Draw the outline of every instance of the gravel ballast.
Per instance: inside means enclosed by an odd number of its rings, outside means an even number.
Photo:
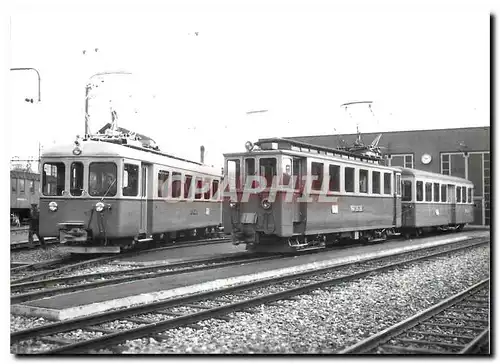
[[[490,262],[489,247],[480,247],[444,256],[430,261],[416,263],[404,268],[331,287],[327,290],[317,289],[314,294],[300,295],[298,301],[279,301],[280,306],[263,305],[255,307],[257,313],[253,314],[238,312],[228,315],[233,320],[227,321],[214,319],[202,321],[198,323],[203,328],[197,330],[186,327],[166,331],[161,334],[168,338],[162,341],[146,338],[126,342],[121,347],[122,353],[313,353],[332,353],[351,345],[412,315],[488,277],[490,272]]]

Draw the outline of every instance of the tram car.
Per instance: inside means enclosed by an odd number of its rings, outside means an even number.
[[[462,178],[413,169],[401,168],[402,172],[402,227],[401,231],[407,238],[412,235],[421,236],[425,231],[448,230],[462,230],[465,225],[473,221],[473,183]]]
[[[388,236],[402,234],[406,236],[419,235],[427,228],[440,229],[458,229],[472,220],[472,183],[463,179],[404,168],[384,166],[376,155],[355,153],[350,151],[323,147],[281,138],[262,139],[254,144],[247,142],[245,153],[225,153],[225,185],[223,207],[223,223],[226,234],[231,234],[234,244],[246,244],[247,249],[253,251],[291,251],[322,248],[345,239],[360,239],[373,242],[385,240]],[[433,193],[439,187],[447,190],[445,194]]]
[[[25,223],[29,220],[31,204],[39,204],[39,192],[40,176],[39,174],[21,170],[11,170],[10,173],[11,186],[10,199],[10,209],[11,217],[17,217],[21,223]]]
[[[118,253],[134,246],[154,240],[168,241],[183,236],[205,236],[221,224],[221,205],[217,197],[218,186],[221,180],[220,170],[200,163],[180,158],[160,152],[156,146],[144,144],[135,136],[107,130],[106,134],[91,135],[83,139],[77,138],[73,144],[59,145],[44,151],[41,157],[42,179],[40,199],[40,233],[42,237],[57,236],[69,253]],[[49,183],[51,177],[56,183]]]

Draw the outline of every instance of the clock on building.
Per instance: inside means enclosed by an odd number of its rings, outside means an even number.
[[[423,154],[421,158],[421,162],[424,164],[428,164],[430,163],[432,159],[431,155],[426,153],[427,154]]]

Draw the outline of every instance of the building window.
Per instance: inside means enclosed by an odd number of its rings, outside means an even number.
[[[391,177],[391,173],[384,173],[384,194],[391,194],[391,181],[392,181]]]
[[[344,183],[345,181],[345,192],[354,192],[354,168],[349,167],[345,167],[345,171],[344,169],[345,174],[344,179],[345,177]]]
[[[359,172],[359,192],[362,193],[368,193],[368,170],[360,169]]]
[[[445,175],[450,175],[450,155],[448,154],[442,154],[441,157],[441,173]]]
[[[379,194],[381,193],[380,184],[380,172],[372,171],[372,193],[375,194]]]
[[[421,181],[417,181],[416,184],[416,200],[419,201],[423,201],[423,182]]]
[[[323,163],[312,162],[311,165],[312,188],[312,190],[321,190],[322,183],[323,181]]]
[[[412,200],[412,182],[407,180],[404,180],[403,183],[403,190],[402,201],[403,201],[407,202]]]
[[[329,191],[340,191],[340,166],[334,165],[329,165],[329,179],[330,177],[329,184]]]
[[[440,192],[439,183],[433,183],[433,194],[434,192],[433,201],[435,202],[439,202],[440,198],[439,193]]]
[[[390,165],[393,166],[398,166],[408,168],[413,168],[413,154],[395,154],[391,155]]]

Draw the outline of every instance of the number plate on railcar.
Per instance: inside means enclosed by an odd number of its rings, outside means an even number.
[[[252,224],[256,223],[257,216],[256,213],[242,213],[241,218],[241,223],[246,224]]]

